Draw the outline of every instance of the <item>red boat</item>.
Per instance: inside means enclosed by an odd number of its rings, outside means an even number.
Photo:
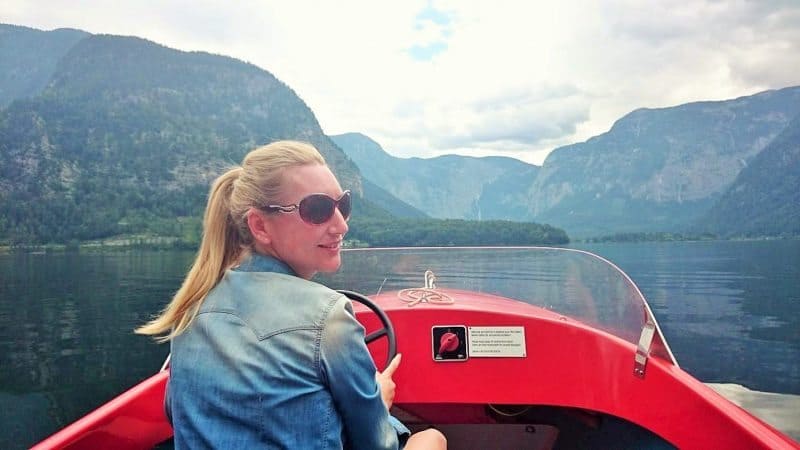
[[[344,293],[367,306],[356,305],[357,317],[367,329],[369,348],[380,369],[396,350],[404,357],[394,377],[398,387],[392,412],[414,430],[435,426],[446,435],[450,449],[676,448],[689,449],[799,449],[800,444],[726,399],[679,367],[647,302],[631,279],[608,260],[580,250],[545,248],[458,248],[450,249],[370,249],[345,252],[342,272],[323,281],[326,285],[379,293],[366,298],[353,292]],[[151,448],[171,438],[172,430],[164,414],[163,397],[170,370],[166,368],[64,429],[36,445],[34,449]]]

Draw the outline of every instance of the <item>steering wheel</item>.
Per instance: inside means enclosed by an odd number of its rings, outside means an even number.
[[[381,323],[382,328],[372,332],[365,336],[365,343],[368,344],[382,337],[386,337],[388,346],[387,357],[384,367],[388,367],[389,364],[396,355],[396,337],[392,323],[386,313],[377,305],[367,297],[359,293],[347,290],[336,290],[340,293],[352,300],[362,304],[375,313]]]

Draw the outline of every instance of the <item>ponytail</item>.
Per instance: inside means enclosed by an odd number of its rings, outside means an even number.
[[[216,179],[211,189],[203,221],[203,237],[195,260],[181,287],[158,317],[135,330],[137,334],[154,335],[159,342],[169,341],[186,330],[197,314],[204,299],[223,277],[226,271],[236,266],[243,257],[252,250],[252,237],[246,219],[248,210],[272,203],[281,194],[284,169],[296,166],[319,164],[325,165],[325,160],[315,148],[309,144],[293,141],[278,141],[251,151],[244,159],[241,166],[231,169]]]
[[[239,231],[231,218],[229,204],[233,184],[242,172],[242,168],[238,167],[228,171],[217,179],[211,189],[203,221],[204,227],[202,240],[195,260],[183,284],[160,316],[135,330],[137,334],[154,335],[167,335],[156,338],[160,342],[168,341],[185,330],[195,317],[202,301],[208,293],[219,281],[227,270],[237,262],[243,250]]]

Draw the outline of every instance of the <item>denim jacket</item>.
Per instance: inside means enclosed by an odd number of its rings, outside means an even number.
[[[236,269],[227,271],[216,287],[208,294],[191,326],[172,341],[168,401],[174,427],[176,448],[202,449],[264,448],[275,449],[395,449],[399,447],[398,435],[408,435],[408,430],[386,411],[375,375],[376,369],[364,342],[364,328],[355,320],[350,302],[342,295],[319,284],[297,277],[287,265],[267,256],[254,254]]]

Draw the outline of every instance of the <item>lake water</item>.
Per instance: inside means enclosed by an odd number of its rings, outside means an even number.
[[[154,344],[149,338],[135,335],[131,331],[159,310],[178,288],[194,255],[190,252],[125,251],[116,253],[0,255],[0,405],[0,448],[26,448],[157,371],[168,352],[167,346]],[[738,383],[755,390],[800,394],[800,241],[761,241],[753,242],[697,242],[575,245],[612,260],[632,277],[647,298],[681,367],[703,381]]]

